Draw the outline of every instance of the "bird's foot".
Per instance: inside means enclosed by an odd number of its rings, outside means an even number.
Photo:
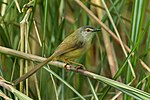
[[[70,67],[69,63],[66,63],[64,66],[65,69],[70,69]],[[69,64],[69,68],[68,66]]]
[[[84,66],[82,65],[80,65],[76,67],[75,66],[76,70],[83,69],[84,69]]]

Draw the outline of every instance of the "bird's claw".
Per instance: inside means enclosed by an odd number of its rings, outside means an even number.
[[[64,66],[65,69],[69,69],[68,66],[70,64],[66,63]]]
[[[74,67],[77,69],[75,70],[84,69],[84,67],[79,65],[80,66]]]

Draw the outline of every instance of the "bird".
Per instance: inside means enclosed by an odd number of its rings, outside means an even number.
[[[17,79],[13,82],[15,85],[19,83],[29,77],[36,72],[46,64],[50,61],[55,60],[53,61],[57,60],[68,61],[66,62],[72,61],[78,58],[84,54],[91,45],[91,42],[93,38],[94,34],[95,33],[101,30],[99,29],[97,29],[90,26],[83,26],[81,27],[76,30],[71,34],[64,39],[59,45],[56,49],[53,54],[44,61],[38,64],[32,69],[30,71],[23,75],[19,78]]]

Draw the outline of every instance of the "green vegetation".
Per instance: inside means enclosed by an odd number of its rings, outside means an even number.
[[[0,2],[0,76],[0,100],[6,99],[11,100],[31,100],[29,99],[38,100],[78,100],[82,99],[91,100],[95,99],[98,100],[108,100],[117,98],[121,100],[141,99],[146,100],[150,99],[150,26],[150,0],[80,0],[34,0],[29,2],[28,0],[7,0],[7,2],[3,1]],[[32,69],[34,66],[43,61],[52,54],[63,39],[79,27],[88,25],[97,28],[101,28],[101,31],[96,34],[92,42],[92,45],[86,53],[75,62],[85,65],[86,71],[82,69],[77,70],[73,68],[68,69],[64,68],[65,63],[60,63],[60,61],[48,64],[26,80],[12,87],[13,81]]]

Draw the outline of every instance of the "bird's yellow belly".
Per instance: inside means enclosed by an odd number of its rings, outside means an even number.
[[[62,60],[66,59],[73,60],[78,58],[82,55],[84,50],[82,49],[84,48],[79,48],[81,49],[74,50],[59,56],[59,59],[63,59]]]

